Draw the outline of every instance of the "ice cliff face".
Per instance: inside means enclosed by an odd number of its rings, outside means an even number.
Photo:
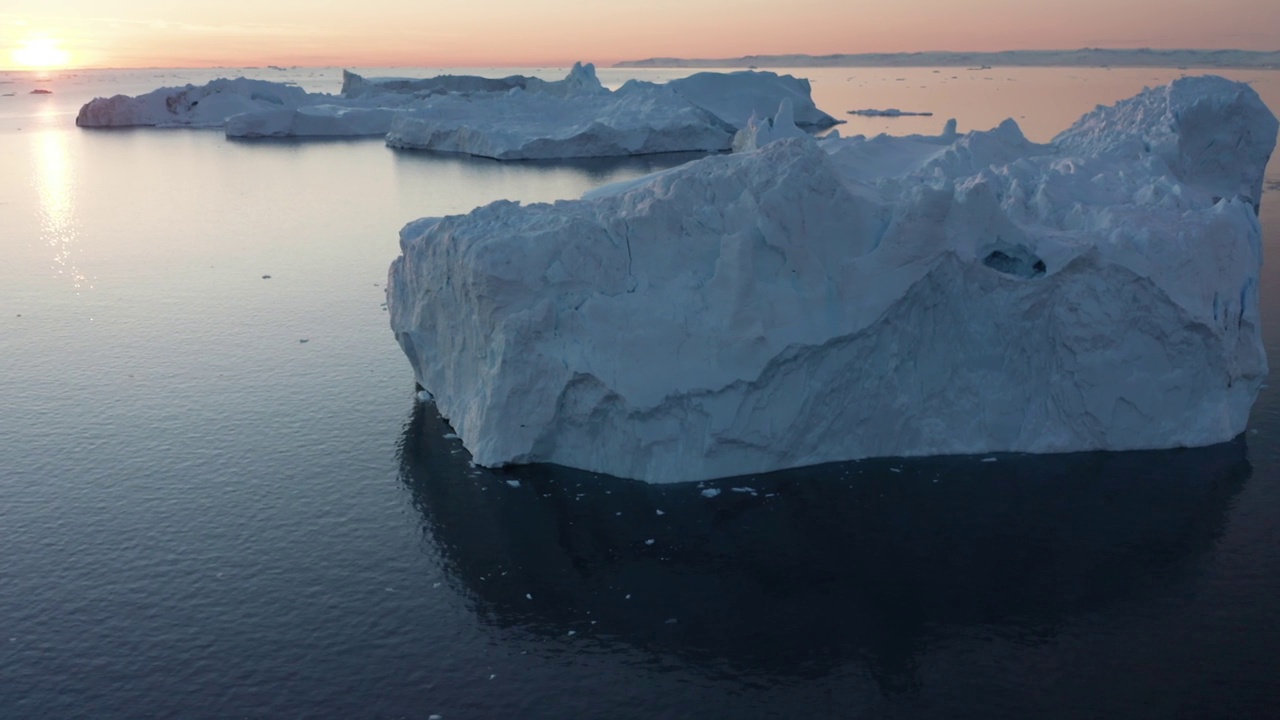
[[[416,374],[480,465],[549,462],[652,481],[694,480],[864,457],[1012,451],[1047,452],[1196,446],[1224,441],[1241,432],[1267,367],[1260,337],[1257,280],[1261,256],[1255,189],[1276,142],[1277,122],[1249,87],[1217,78],[1184,79],[1088,115],[1049,146],[1029,143],[1011,121],[990,132],[907,138],[784,139],[747,153],[710,158],[552,206],[497,202],[462,216],[423,219],[405,226],[387,290],[391,325]]]

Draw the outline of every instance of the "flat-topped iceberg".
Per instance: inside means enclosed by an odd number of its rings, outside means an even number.
[[[750,152],[712,157],[554,205],[497,202],[461,216],[422,219],[405,226],[387,290],[391,326],[416,375],[480,465],[547,462],[651,481],[697,480],[873,456],[1137,449],[1208,445],[1240,434],[1268,367],[1260,337],[1257,278],[1261,261],[1261,232],[1255,208],[1264,168],[1276,142],[1277,121],[1249,86],[1217,78],[1190,78],[1091,113],[1049,145],[1029,143],[1011,120],[990,132],[907,138],[782,139]]]

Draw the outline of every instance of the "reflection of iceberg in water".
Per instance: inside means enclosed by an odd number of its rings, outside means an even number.
[[[573,631],[609,646],[614,643],[783,677],[821,675],[849,662],[862,664],[886,694],[913,688],[919,654],[945,635],[967,632],[1001,635],[1026,643],[1048,642],[1072,619],[1121,603],[1174,593],[1194,579],[1195,559],[1214,545],[1224,526],[1227,506],[1251,472],[1243,439],[1207,448],[1173,451],[1045,456],[864,461],[700,484],[652,485],[548,466],[528,466],[501,473],[471,467],[431,405],[416,408],[401,445],[401,476],[449,570],[473,598],[486,623],[557,637]],[[709,499],[702,490],[722,491]]]
[[[77,230],[74,217],[73,179],[70,157],[66,147],[67,137],[64,132],[46,131],[34,135],[35,180],[42,218],[42,239],[53,252],[52,260],[54,273],[67,278],[76,290],[91,287],[86,277],[76,263]]]

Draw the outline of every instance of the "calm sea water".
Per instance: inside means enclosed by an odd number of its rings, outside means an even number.
[[[968,717],[1262,718],[1280,714],[1280,394],[1264,389],[1244,437],[1217,447],[1167,452],[868,461],[697,485],[651,486],[542,466],[505,473],[475,469],[431,408],[414,404],[412,373],[387,328],[382,287],[401,224],[421,216],[460,212],[496,199],[557,200],[687,159],[511,164],[390,151],[379,141],[228,143],[218,131],[78,131],[73,114],[87,98],[243,73],[336,92],[338,70],[0,74],[0,718],[229,717],[543,718]],[[935,112],[934,118],[852,120],[841,132],[936,132],[951,115],[967,130],[1016,117],[1032,139],[1046,140],[1083,112],[1181,74],[1156,70],[807,70],[819,104],[833,114],[871,106]],[[1272,362],[1280,362],[1280,272],[1269,262],[1262,278],[1264,332]],[[1280,253],[1280,170],[1273,164],[1262,209],[1268,259]],[[1280,111],[1280,72],[1229,72],[1248,81]],[[675,76],[684,71],[601,71],[606,82]]]

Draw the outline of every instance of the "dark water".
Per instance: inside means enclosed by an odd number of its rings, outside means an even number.
[[[664,161],[514,166],[389,152],[377,142],[226,144],[217,134],[190,132],[83,133],[67,126],[70,93],[56,92],[0,113],[0,272],[0,718],[144,717],[785,718],[1271,718],[1280,710],[1280,396],[1265,388],[1244,437],[1216,447],[1166,452],[867,461],[707,483],[653,486],[542,466],[499,473],[475,468],[430,407],[413,403],[410,371],[386,327],[381,285],[403,221],[506,197],[545,201],[661,167]],[[1269,356],[1280,359],[1280,275],[1271,262],[1261,277]],[[1100,103],[1117,89],[1110,72],[1061,70],[1052,80]],[[970,96],[1016,117],[1028,96],[974,77]],[[861,95],[878,83],[902,93],[892,72],[866,82],[848,107],[903,105],[964,116],[964,110]],[[1268,258],[1280,251],[1280,192],[1262,203]],[[1068,83],[1070,72],[1108,89]]]

